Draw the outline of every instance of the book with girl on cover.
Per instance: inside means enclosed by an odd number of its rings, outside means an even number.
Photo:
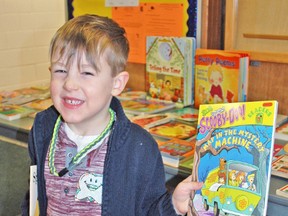
[[[266,215],[269,191],[271,172],[271,164],[273,156],[274,137],[278,104],[276,101],[259,101],[255,102],[241,102],[217,104],[208,104],[200,105],[194,158],[192,172],[192,181],[203,182],[203,187],[199,190],[192,192],[189,204],[189,210],[188,215],[231,215],[248,215],[259,216]]]
[[[198,108],[200,104],[224,103],[228,103],[242,101],[246,101],[248,86],[248,74],[249,58],[248,54],[243,52],[239,53],[220,50],[206,49],[196,49],[195,60],[195,107]]]

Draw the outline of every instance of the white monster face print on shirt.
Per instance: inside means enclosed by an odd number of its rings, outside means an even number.
[[[75,196],[76,200],[86,201],[90,202],[94,202],[100,204],[102,203],[102,188],[103,176],[98,174],[86,173],[80,177],[78,185],[78,188]]]

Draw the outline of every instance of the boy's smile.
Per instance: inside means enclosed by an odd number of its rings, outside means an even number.
[[[72,109],[76,109],[81,106],[84,102],[83,100],[80,100],[73,98],[66,97],[68,98],[64,98],[64,105],[68,107],[66,108]]]

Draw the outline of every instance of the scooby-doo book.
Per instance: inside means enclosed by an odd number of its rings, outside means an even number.
[[[274,136],[278,103],[275,101],[260,101],[256,102],[246,102],[200,105],[194,159],[192,171],[192,180],[195,181],[203,182],[203,186],[200,190],[192,192],[190,201],[188,215],[248,215],[259,216],[266,215],[271,172],[271,164],[273,156]]]

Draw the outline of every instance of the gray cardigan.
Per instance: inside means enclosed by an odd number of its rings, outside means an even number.
[[[155,216],[160,215],[167,216],[176,215],[171,199],[171,194],[168,193],[165,186],[165,178],[164,169],[161,156],[157,144],[151,135],[145,130],[139,126],[130,122],[125,115],[120,102],[114,97],[111,103],[111,107],[116,113],[117,119],[115,122],[109,139],[107,152],[105,160],[103,185],[102,204],[102,215],[136,216],[147,215]],[[29,135],[29,151],[32,166],[37,164],[38,195],[40,215],[46,215],[47,202],[44,173],[44,163],[51,138],[55,122],[59,114],[53,106],[48,109],[37,114],[32,128]],[[27,193],[22,205],[22,215],[29,215],[29,193]]]

